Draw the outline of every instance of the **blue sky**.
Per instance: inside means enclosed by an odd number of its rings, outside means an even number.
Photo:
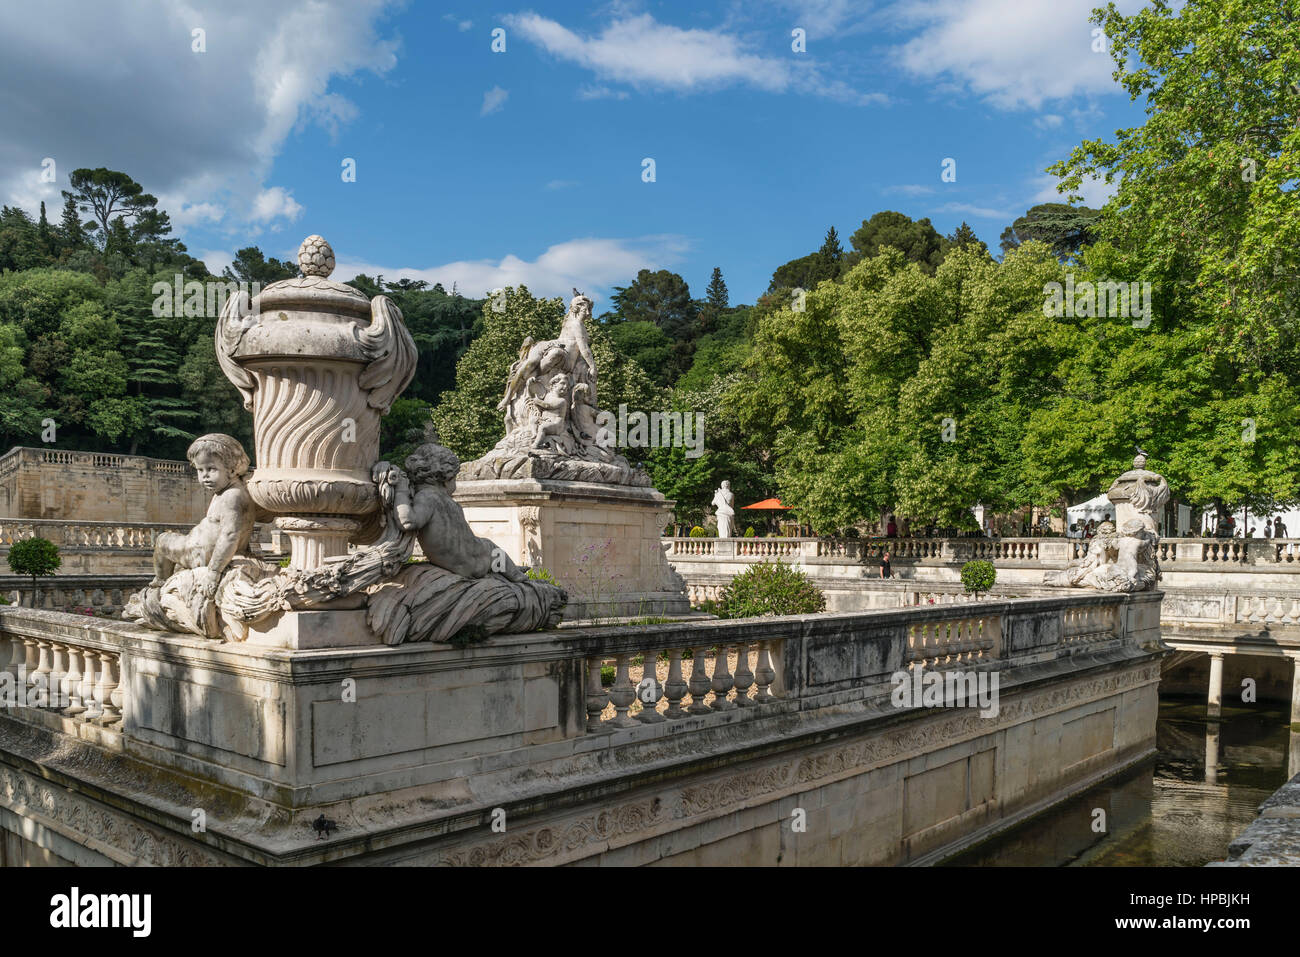
[[[291,257],[303,236],[319,232],[335,245],[341,279],[362,271],[456,283],[467,295],[522,281],[541,294],[566,294],[573,284],[604,299],[643,267],[675,269],[701,297],[713,266],[721,266],[735,302],[753,302],[777,265],[817,248],[828,225],[837,226],[844,244],[863,219],[884,208],[929,218],[946,234],[965,219],[995,251],[1000,231],[1031,204],[1056,198],[1044,168],[1080,141],[1141,122],[1142,111],[1112,82],[1110,56],[1094,49],[1089,0],[932,0],[900,4],[781,0],[734,3],[543,3],[512,5],[353,2],[77,3],[51,0],[39,19],[8,11],[0,37],[0,187],[8,202],[34,210],[43,198],[55,216],[68,171],[83,165],[123,169],[159,196],[191,252],[219,269],[238,247],[255,244],[272,256]],[[57,182],[40,182],[40,163],[55,158]],[[941,181],[943,159],[956,159],[956,182]],[[343,159],[356,161],[356,182],[342,181]],[[1106,198],[1104,183],[1085,190],[1094,205]],[[492,52],[493,29],[504,30],[505,52]],[[792,50],[794,29],[804,30],[806,52]],[[641,178],[645,158],[655,162],[655,182]]]

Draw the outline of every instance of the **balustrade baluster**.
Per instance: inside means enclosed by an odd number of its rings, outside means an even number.
[[[670,649],[668,653],[669,657],[669,672],[667,680],[664,685],[664,695],[668,702],[668,706],[664,713],[665,718],[678,719],[685,717],[687,713],[681,706],[682,701],[688,690],[688,686],[683,678],[681,665],[682,649]]]
[[[588,674],[585,700],[587,715],[587,731],[590,733],[602,730],[601,714],[609,702],[609,695],[604,689],[601,678],[602,660],[598,655],[588,659]]]
[[[706,671],[705,663],[708,651],[707,647],[701,647],[693,650],[692,663],[692,670],[688,685],[691,695],[691,703],[687,709],[688,713],[700,715],[710,713],[711,709],[704,702],[704,698],[712,686]]]
[[[733,686],[733,678],[729,670],[728,656],[729,646],[722,642],[717,648],[711,684],[714,696],[710,707],[716,711],[726,711],[731,710],[737,706],[728,699],[727,695]]]
[[[616,656],[616,673],[614,683],[610,693],[610,699],[616,708],[616,715],[610,722],[613,727],[622,728],[635,726],[636,722],[629,716],[630,705],[636,698],[636,690],[631,683],[629,673],[629,654],[623,653]]]
[[[63,695],[62,687],[67,675],[68,661],[68,647],[60,642],[51,642],[51,669],[48,678],[48,708],[58,711],[67,705],[67,699]]]
[[[100,686],[95,677],[97,671],[103,671],[97,651],[86,649],[83,654],[84,662],[84,667],[81,690],[83,699],[86,709],[83,715],[84,720],[92,721],[101,717],[103,713],[101,702],[97,695],[97,691]]]
[[[45,691],[47,702],[48,698],[50,659],[50,642],[43,639],[36,639],[37,655],[35,666],[29,669],[29,683],[36,693],[30,700],[38,702],[41,700],[41,690]]]
[[[80,691],[82,676],[81,664],[84,650],[75,646],[68,646],[68,652],[69,662],[68,669],[62,684],[61,690],[68,705],[63,711],[64,715],[73,716],[81,714],[86,710],[83,704]]]
[[[643,708],[635,715],[636,720],[645,723],[660,723],[665,721],[665,717],[657,711],[657,704],[664,694],[664,688],[657,678],[657,652],[647,651],[643,653],[642,679],[635,689]]]
[[[19,678],[25,679],[26,671],[25,667],[26,661],[26,649],[22,637],[13,636],[6,639],[10,644],[9,657],[7,662],[6,669],[13,677],[15,681],[15,688],[22,688],[24,681]]]
[[[771,664],[769,642],[765,640],[759,642],[759,647],[755,675],[756,689],[755,704],[763,704],[773,699],[769,689],[775,678],[775,671]]]
[[[118,690],[117,669],[116,655],[102,651],[100,655],[102,666],[100,675],[101,685],[97,685],[96,694],[100,699],[102,711],[101,724],[107,726],[120,721],[122,716],[119,707],[114,702],[114,692]],[[120,693],[117,700],[121,700]]]
[[[740,707],[752,706],[755,702],[748,696],[748,690],[754,683],[754,676],[749,667],[749,658],[750,650],[748,641],[742,641],[737,644],[738,662],[734,678],[734,686],[736,690],[735,704]]]

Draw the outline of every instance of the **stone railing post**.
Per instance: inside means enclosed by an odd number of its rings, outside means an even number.
[[[1247,555],[1247,563],[1251,565],[1276,564],[1278,559],[1276,545],[1269,539],[1256,540],[1252,539],[1246,541]]]
[[[714,549],[713,554],[719,558],[735,558],[737,549],[735,539],[717,539],[714,545]]]
[[[1042,565],[1063,567],[1070,561],[1072,549],[1072,539],[1044,539],[1038,543],[1038,559]]]

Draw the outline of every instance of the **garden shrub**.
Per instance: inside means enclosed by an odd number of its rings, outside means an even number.
[[[790,565],[778,561],[759,563],[736,575],[721,595],[719,614],[725,618],[743,618],[776,615],[808,614],[824,611],[826,606],[825,596],[806,574]]]
[[[977,599],[980,593],[989,591],[996,580],[996,570],[994,565],[986,560],[973,560],[965,563],[961,570],[961,580],[966,593],[974,593]]]

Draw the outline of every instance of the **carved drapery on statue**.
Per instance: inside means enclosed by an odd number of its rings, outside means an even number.
[[[156,560],[160,575],[128,601],[123,616],[153,628],[240,641],[255,627],[287,611],[324,610],[364,613],[373,634],[386,643],[448,640],[469,625],[485,635],[507,630],[524,631],[555,625],[568,598],[561,588],[528,579],[509,561],[502,575],[485,563],[493,544],[474,536],[447,487],[459,463],[448,450],[430,443],[408,459],[443,463],[437,479],[417,477],[414,488],[403,471],[378,460],[379,420],[413,376],[417,352],[397,307],[383,295],[369,301],[361,292],[328,279],[335,260],[327,242],[313,235],[300,248],[301,277],[272,284],[251,302],[246,294],[228,301],[216,328],[217,359],[253,414],[257,468],[247,479],[228,463],[191,460],[221,476],[213,508],[191,535],[203,548],[168,541]],[[291,541],[289,568],[257,560],[248,550],[246,530],[234,545],[214,547],[213,543],[233,541],[240,520],[250,529],[255,506],[260,520],[273,518]],[[211,447],[247,471],[247,457],[230,436],[206,436]],[[406,565],[418,538],[429,563]],[[173,561],[195,552],[196,561]]]
[[[1146,470],[1147,455],[1140,451],[1134,460],[1134,468],[1124,473],[1113,482],[1106,495],[1116,507],[1116,523],[1103,522],[1089,543],[1087,554],[1071,561],[1065,569],[1047,574],[1044,580],[1049,585],[1083,587],[1116,592],[1133,592],[1153,589],[1161,578],[1158,556],[1158,515],[1169,500],[1170,490],[1163,475]]]
[[[488,454],[461,467],[460,479],[469,480],[529,478],[579,481],[649,487],[650,477],[614,451],[615,428],[603,426],[597,400],[597,374],[585,322],[591,318],[592,300],[575,290],[558,338],[539,342],[526,338],[508,374],[504,396],[497,408],[503,412],[506,434]]]

